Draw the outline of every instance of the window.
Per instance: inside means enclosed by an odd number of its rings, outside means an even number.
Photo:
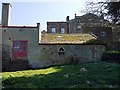
[[[61,28],[61,33],[65,33],[65,28]]]
[[[63,56],[65,53],[65,51],[63,47],[62,47],[60,48],[59,49],[59,56]]]
[[[13,50],[16,51],[22,50],[26,51],[27,49],[27,42],[26,41],[22,41],[17,40],[13,41]]]
[[[56,28],[51,28],[51,33],[56,33]]]
[[[76,30],[76,27],[74,27],[73,30]]]
[[[89,21],[92,21],[92,19],[89,19]]]
[[[17,40],[15,40],[13,44],[14,48],[13,47],[14,51],[19,51],[20,49],[20,42]]]
[[[26,45],[27,47],[27,42],[23,41],[21,43],[21,50],[26,50],[27,49]]]
[[[106,32],[102,32],[104,31],[100,32],[100,34],[103,38],[104,37],[106,36]]]
[[[76,19],[76,23],[80,23],[80,19]]]
[[[78,24],[77,29],[80,29],[82,27],[79,25]]]

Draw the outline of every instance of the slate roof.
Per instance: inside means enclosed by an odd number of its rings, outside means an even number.
[[[97,39],[95,36],[88,34],[41,34],[41,40],[40,44],[82,44],[88,42],[92,40],[93,41]]]

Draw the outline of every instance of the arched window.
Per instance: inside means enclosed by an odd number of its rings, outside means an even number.
[[[65,50],[62,46],[60,49],[59,47],[59,56],[64,55],[65,54]]]

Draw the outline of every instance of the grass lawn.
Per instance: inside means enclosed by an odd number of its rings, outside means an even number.
[[[43,69],[32,70],[28,70],[13,72],[3,72],[2,75],[2,80],[3,88],[120,88],[120,75],[117,73],[120,73],[120,70],[117,69],[120,69],[120,64],[111,63],[103,62],[92,62],[90,63],[83,63],[79,64],[65,65],[50,67]]]

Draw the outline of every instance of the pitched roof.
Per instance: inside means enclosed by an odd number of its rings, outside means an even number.
[[[92,40],[92,41],[97,39],[97,38],[89,34],[42,34],[41,37],[41,43],[39,44],[82,44]]]
[[[98,23],[105,22],[107,21],[103,18],[96,15],[92,13],[88,13],[86,14],[85,14],[81,16],[76,16],[76,18],[69,20],[71,21],[75,21],[75,19],[79,19],[81,23]]]

